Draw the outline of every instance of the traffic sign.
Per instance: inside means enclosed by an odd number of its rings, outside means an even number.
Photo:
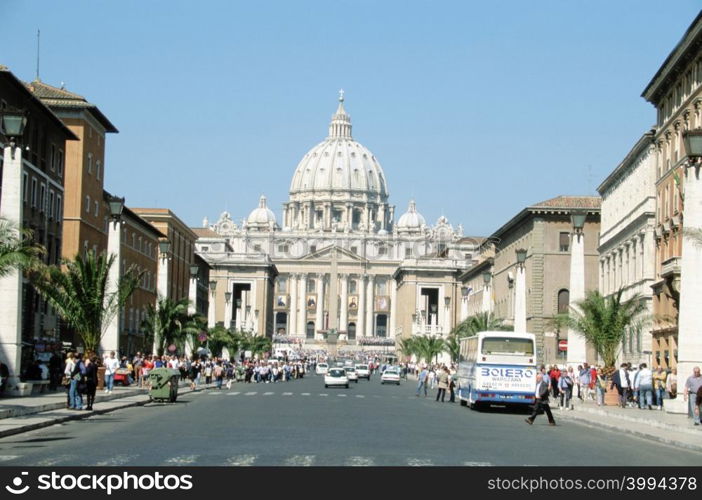
[[[567,347],[568,341],[566,340],[560,340],[558,344],[559,350],[560,351],[567,351]]]

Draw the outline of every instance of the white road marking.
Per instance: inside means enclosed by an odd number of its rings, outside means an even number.
[[[433,464],[432,460],[424,459],[411,458],[407,460],[408,467],[409,466],[432,466]]]
[[[178,465],[186,465],[194,463],[200,455],[183,455],[167,459],[166,463]]]
[[[0,455],[0,462],[8,461],[20,458],[19,456],[11,455]]]
[[[285,465],[290,466],[309,466],[313,465],[315,459],[315,455],[295,455],[285,460]]]
[[[230,396],[235,396],[241,394],[241,392],[230,392],[226,394]]]
[[[98,462],[95,464],[98,466],[113,466],[124,465],[137,458],[139,455],[117,455],[104,461]]]
[[[365,396],[363,395],[356,395],[357,398],[365,398]]]
[[[285,392],[281,395],[286,396],[291,396],[294,394],[291,392]]]
[[[273,395],[276,393],[272,392],[266,392],[262,395],[267,396]]]
[[[227,460],[227,464],[230,466],[252,466],[255,461],[257,457],[254,455],[243,455],[238,457],[233,457]]]
[[[258,394],[257,393],[257,391],[253,391],[255,392],[249,392],[245,393],[246,396],[250,396]]]
[[[492,466],[493,464],[489,462],[475,462],[470,461],[462,463],[465,466],[476,466],[483,467]]]
[[[341,397],[347,397],[347,395],[345,394],[339,394],[336,396]]]
[[[75,459],[75,455],[61,455],[49,458],[37,462],[36,465],[42,467],[51,466],[63,462],[70,462]]]
[[[309,396],[312,394],[308,393],[301,393],[302,396]]]
[[[323,397],[327,397],[328,395],[329,394],[324,394],[320,393],[319,396]]]
[[[215,391],[217,392],[210,392],[207,394],[214,395],[219,395],[223,394],[219,391]]]
[[[374,466],[374,459],[371,457],[351,456],[353,457],[349,457],[345,464],[347,466]]]

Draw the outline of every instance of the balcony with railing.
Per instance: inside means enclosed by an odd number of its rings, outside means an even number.
[[[672,257],[662,262],[661,273],[661,277],[666,279],[670,278],[679,277],[681,269],[681,257]]]

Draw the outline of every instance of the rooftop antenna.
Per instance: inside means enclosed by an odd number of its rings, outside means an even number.
[[[594,191],[593,182],[593,178],[592,165],[588,163],[587,168],[587,185],[590,192],[589,194],[593,192]]]
[[[37,33],[37,46],[36,67],[36,81],[41,81],[40,78],[40,31],[38,28]]]

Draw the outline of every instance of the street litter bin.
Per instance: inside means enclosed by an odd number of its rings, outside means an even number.
[[[149,373],[149,379],[151,386],[149,394],[151,401],[156,400],[174,402],[176,401],[178,392],[178,383],[180,376],[179,370],[167,368],[154,368]]]

